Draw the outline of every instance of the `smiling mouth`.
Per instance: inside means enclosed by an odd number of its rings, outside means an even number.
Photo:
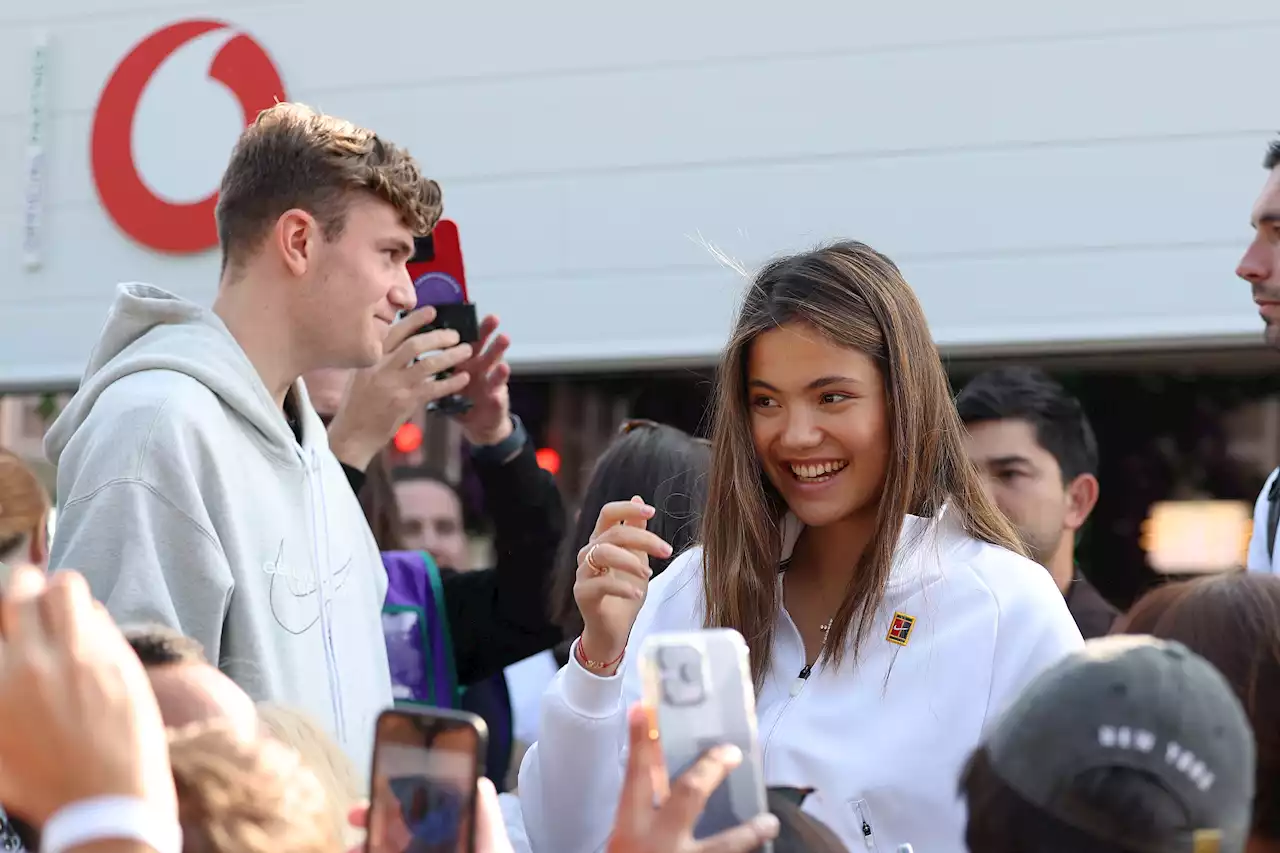
[[[803,483],[821,483],[829,480],[849,465],[848,460],[839,460],[819,463],[791,463],[787,466],[795,479]]]

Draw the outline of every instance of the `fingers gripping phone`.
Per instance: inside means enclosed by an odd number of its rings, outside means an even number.
[[[484,773],[483,760],[487,747],[487,729],[481,717],[463,712],[435,708],[405,709],[386,710],[378,717],[374,746],[366,853],[474,853],[478,778]]]
[[[469,300],[457,226],[452,220],[442,219],[429,235],[415,238],[414,253],[407,264],[419,307],[430,305],[436,309],[436,318],[418,333],[444,328],[457,330],[461,343],[475,343],[480,335],[475,305]],[[428,410],[452,414],[464,414],[472,403],[460,395],[451,395],[428,404]],[[450,369],[438,377],[443,378],[451,374]]]
[[[639,653],[644,703],[655,711],[660,740],[669,779],[680,777],[708,748],[732,743],[742,751],[743,761],[711,796],[694,830],[695,839],[702,839],[731,828],[767,811],[767,797],[758,738],[754,693],[747,645],[739,633],[730,629],[709,629],[696,632],[657,634],[647,639]],[[771,844],[762,849],[771,853]]]

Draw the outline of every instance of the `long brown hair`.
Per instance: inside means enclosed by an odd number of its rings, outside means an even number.
[[[756,686],[761,684],[769,662],[780,603],[777,584],[785,503],[764,475],[754,447],[747,404],[746,365],[750,346],[759,334],[787,323],[807,323],[838,345],[862,351],[878,363],[883,377],[891,426],[890,467],[881,491],[874,532],[859,560],[844,601],[834,617],[821,656],[839,666],[849,634],[855,635],[855,657],[873,622],[890,573],[891,562],[906,514],[935,518],[943,504],[969,536],[1026,554],[1012,527],[985,494],[977,471],[967,459],[962,443],[963,432],[944,371],[919,302],[891,260],[862,243],[844,242],[771,262],[753,279],[720,364],[712,417],[712,462],[704,536],[704,589],[706,625],[738,629],[748,643]]]
[[[403,539],[403,522],[390,471],[384,454],[380,453],[373,457],[365,472],[366,478],[363,488],[358,492],[358,500],[380,551],[393,551],[404,550]]]

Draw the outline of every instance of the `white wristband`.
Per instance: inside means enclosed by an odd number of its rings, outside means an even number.
[[[41,831],[41,853],[63,853],[81,845],[107,840],[132,840],[144,844],[157,853],[182,853],[183,834],[175,815],[164,813],[145,801],[137,798],[117,796],[105,796],[74,802],[60,809],[46,821]]]

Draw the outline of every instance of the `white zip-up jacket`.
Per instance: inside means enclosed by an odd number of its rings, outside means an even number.
[[[837,833],[852,852],[893,853],[901,843],[911,843],[918,853],[964,853],[965,808],[957,796],[958,774],[986,728],[1032,678],[1084,644],[1061,594],[1045,569],[1010,551],[968,538],[944,513],[937,525],[912,515],[906,519],[885,595],[856,664],[850,655],[839,669],[816,665],[807,679],[798,678],[806,662],[800,634],[785,610],[780,607],[770,668],[756,702],[767,785],[815,788],[804,808]],[[611,830],[619,796],[627,746],[626,709],[641,697],[635,654],[648,634],[704,627],[701,549],[681,554],[653,583],[634,627],[622,668],[610,679],[590,674],[572,657],[545,694],[541,739],[526,755],[520,771],[519,790],[525,826],[534,853],[583,853],[602,849]],[[783,559],[789,556],[802,527],[791,517],[784,525]]]

